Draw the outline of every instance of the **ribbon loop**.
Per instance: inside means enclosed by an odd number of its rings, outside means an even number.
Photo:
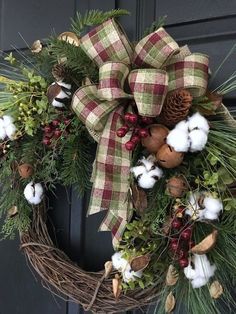
[[[119,25],[113,19],[109,19],[89,32],[88,34],[82,37],[80,46],[89,57],[96,62],[98,66],[101,66],[104,62],[109,61],[119,61],[123,62],[127,64],[131,64],[133,49],[131,44]]]
[[[133,63],[139,67],[148,67],[146,66],[157,68],[159,69],[163,67],[171,57],[179,52],[179,46],[169,34],[161,27],[161,28],[141,39],[137,45],[136,45],[134,54]]]
[[[169,81],[168,85],[169,91],[172,91],[180,88],[184,88],[189,89],[193,97],[198,97],[204,95],[206,91],[208,79],[208,70],[209,58],[205,54],[195,53],[185,57],[183,60],[181,60],[169,64],[166,68],[169,75]]]
[[[136,104],[140,115],[145,116],[155,117],[160,114],[163,105],[168,89],[168,75],[166,71],[153,69],[139,69],[131,72],[129,76],[129,82],[130,88],[133,93]]]
[[[124,92],[124,84],[130,70],[128,66],[126,64],[119,62],[105,62],[99,69],[99,76],[98,97],[101,99],[109,100],[110,101],[116,99],[127,98],[131,98],[132,96]]]

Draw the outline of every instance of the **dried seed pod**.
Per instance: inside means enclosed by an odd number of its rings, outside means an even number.
[[[146,192],[142,189],[141,189],[135,184],[133,184],[131,188],[132,194],[132,200],[134,208],[138,211],[138,214],[142,215],[147,207],[148,206],[147,201],[147,197]]]
[[[112,282],[113,294],[116,300],[117,302],[118,300],[122,290],[121,281],[121,280],[118,274],[117,275],[116,273],[115,278],[112,279]]]
[[[141,144],[151,153],[156,153],[160,148],[164,143],[165,145],[166,138],[169,132],[169,129],[165,127],[166,126],[159,124],[154,125],[150,126],[149,131],[150,135],[142,139]]]
[[[191,251],[192,253],[197,254],[201,254],[199,255],[205,254],[211,250],[214,246],[216,242],[217,238],[218,232],[217,230],[213,230],[213,232],[206,237],[199,243],[192,248]]]
[[[167,297],[165,303],[165,312],[167,313],[171,313],[173,310],[175,306],[176,300],[175,302],[175,298],[172,292],[170,292]]]
[[[212,298],[216,299],[220,297],[223,293],[223,288],[221,284],[220,285],[219,281],[214,281],[211,285],[209,289],[210,294]]]
[[[104,264],[105,272],[105,278],[107,278],[111,272],[113,268],[113,266],[112,261],[108,261]]]
[[[168,286],[172,286],[176,284],[178,280],[179,276],[178,272],[177,271],[173,265],[170,265],[167,272],[166,279],[166,285]]]
[[[23,163],[25,164],[22,164],[18,166],[18,170],[20,177],[24,178],[28,178],[32,176],[33,172],[33,166],[27,163]]]
[[[148,265],[150,261],[151,260],[150,255],[147,254],[145,255],[138,256],[132,259],[130,263],[131,269],[136,272],[145,269]]]
[[[9,218],[13,218],[18,215],[18,210],[17,206],[12,206],[8,211],[7,215],[8,215]]]
[[[171,226],[173,219],[171,216],[167,216],[164,222],[160,231],[164,234],[167,235],[169,234],[171,227]]]
[[[182,163],[184,157],[184,153],[180,152],[176,152],[172,147],[166,144],[165,144],[161,146],[156,155],[158,164],[164,168],[168,168],[168,169],[177,167],[178,166]]]
[[[75,33],[71,32],[65,32],[61,33],[58,37],[58,39],[59,39],[63,41],[65,41],[73,45],[78,46],[80,45],[80,40]]]
[[[182,197],[184,193],[188,190],[188,187],[186,179],[182,176],[174,176],[167,181],[167,186],[166,184],[167,189],[167,193],[171,196],[176,198],[181,197]]]
[[[34,41],[31,47],[31,52],[36,54],[37,53],[41,52],[43,47],[41,42],[39,41],[41,40],[37,40],[35,41]]]

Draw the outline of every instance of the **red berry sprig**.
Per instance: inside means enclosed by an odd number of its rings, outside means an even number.
[[[140,116],[137,114],[128,112],[124,115],[124,119],[125,123],[123,126],[118,129],[116,133],[118,137],[124,137],[129,131],[133,131],[131,137],[129,141],[125,143],[125,148],[129,151],[133,151],[138,143],[140,142],[141,138],[146,138],[149,134],[149,132],[147,126],[153,123],[154,122],[153,118],[149,117],[144,117]]]
[[[44,126],[43,133],[44,133],[43,138],[43,144],[46,146],[51,146],[55,140],[57,140],[63,135],[64,135],[68,134],[69,128],[71,121],[70,117],[59,116],[59,117],[51,121],[48,125]]]

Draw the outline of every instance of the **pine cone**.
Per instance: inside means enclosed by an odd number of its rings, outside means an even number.
[[[170,127],[174,127],[177,123],[183,120],[188,116],[189,110],[191,106],[193,97],[191,95],[189,91],[184,89],[179,89],[168,95],[165,102],[160,115],[160,122],[166,126]]]
[[[66,66],[62,64],[55,64],[52,69],[52,74],[56,81],[65,80],[67,79],[69,75],[69,71],[68,68],[64,67]]]

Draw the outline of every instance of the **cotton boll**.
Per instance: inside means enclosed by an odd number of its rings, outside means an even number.
[[[137,166],[130,169],[130,173],[131,172],[133,173],[135,178],[136,178],[140,175],[144,173],[146,170],[145,166],[143,165],[139,165],[141,166]]]
[[[182,130],[178,129],[174,129],[168,134],[167,139],[167,144],[174,148],[175,151],[180,152],[187,152],[189,148],[190,143],[188,137],[188,133]]]
[[[43,188],[41,184],[40,183],[34,184],[34,182],[32,181],[28,184],[27,184],[24,190],[24,195],[27,201],[32,204],[36,205],[40,203],[43,197]]]
[[[209,131],[209,125],[207,119],[201,115],[201,114],[197,112],[188,119],[188,127],[190,131],[195,130],[193,129],[198,129],[202,130],[206,133],[210,132]]]
[[[196,272],[191,265],[190,263],[188,266],[184,268],[184,273],[187,278],[191,280],[195,278],[196,276]]]
[[[116,270],[124,271],[126,268],[128,264],[128,261],[122,257],[123,253],[121,252],[115,252],[117,253],[113,254],[112,258],[112,262],[113,266]]]
[[[199,193],[193,193],[191,192],[189,196],[189,198],[188,203],[189,203],[185,212],[185,214],[190,215],[188,216],[193,216],[195,214],[199,212],[200,207],[198,203],[199,197]]]
[[[163,173],[162,169],[158,168],[160,167],[155,167],[155,169],[149,171],[148,174],[152,177],[156,179],[160,179],[163,175]]]
[[[216,269],[216,267],[215,265],[211,265],[205,253],[202,255],[194,254],[194,264],[197,278],[198,277],[207,277],[209,278],[213,276]]]
[[[141,188],[145,189],[149,189],[153,188],[154,184],[155,186],[156,180],[156,179],[151,176],[150,175],[150,174],[145,172],[145,173],[142,174],[138,179],[138,184]]]
[[[191,281],[192,287],[195,288],[199,288],[207,284],[209,280],[209,278],[205,277],[197,277]]]
[[[16,128],[14,124],[8,124],[5,129],[5,131],[7,135],[10,139],[13,139],[14,135],[15,134],[17,129]]]
[[[187,133],[188,132],[188,128],[189,124],[187,120],[183,120],[176,124],[175,129],[177,129],[183,131]]]
[[[4,126],[6,127],[14,122],[14,120],[11,116],[7,115],[4,115],[3,118]]]
[[[221,201],[219,199],[211,197],[205,197],[203,203],[207,211],[211,211],[213,213],[218,213],[223,210],[223,205]]]
[[[195,152],[200,151],[204,149],[207,142],[208,138],[207,134],[202,130],[198,129],[195,129],[189,133],[190,146],[190,150],[191,152]]]

